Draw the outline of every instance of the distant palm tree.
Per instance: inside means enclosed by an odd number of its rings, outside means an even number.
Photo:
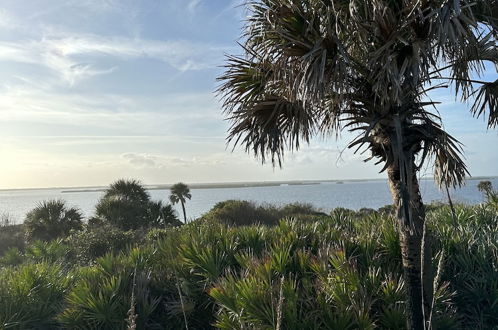
[[[184,218],[184,223],[186,223],[187,222],[185,206],[186,199],[191,199],[191,196],[189,188],[186,184],[182,183],[178,183],[171,186],[170,190],[170,194],[169,198],[170,202],[174,205],[180,202],[182,207]]]
[[[27,213],[24,225],[26,228],[28,239],[33,240],[41,240],[48,241],[57,238],[67,236],[71,230],[78,230],[82,229],[82,221],[83,217],[81,213],[77,208],[67,207],[65,202],[62,200],[49,200],[42,202],[36,207]]]
[[[111,184],[97,204],[96,207],[96,218],[91,219],[91,223],[98,223],[102,220],[113,225],[125,230],[135,229],[145,227],[163,227],[169,225],[177,225],[181,224],[176,215],[171,205],[150,200],[150,195],[142,184],[136,180],[127,180],[121,179]]]
[[[104,195],[99,201],[96,206],[96,213],[97,217],[124,230],[136,229],[142,227],[147,227],[149,224],[148,209],[148,205],[150,201],[150,197],[148,193],[138,180],[128,180],[120,179],[109,186]]]
[[[356,151],[368,151],[387,174],[399,221],[400,239],[407,296],[408,329],[423,329],[425,321],[429,321],[432,298],[430,271],[422,271],[422,265],[430,266],[430,251],[422,251],[425,224],[425,212],[418,181],[419,171],[431,160],[435,179],[441,187],[460,186],[468,172],[461,155],[461,144],[445,131],[437,111],[431,111],[439,104],[429,99],[428,91],[450,87],[464,101],[474,102],[471,111],[476,118],[487,115],[489,128],[498,126],[498,81],[476,80],[484,74],[487,62],[498,66],[498,0],[370,0],[248,0],[249,13],[245,29],[243,49],[245,56],[229,56],[219,91],[224,102],[223,107],[232,124],[228,138],[265,161],[269,157],[274,165],[281,165],[285,150],[295,150],[315,136],[338,136],[343,128],[358,134],[348,145]],[[421,263],[422,255],[428,261]]]
[[[147,203],[150,198],[149,194],[140,182],[136,180],[129,180],[121,179],[112,183],[109,187],[105,192],[103,198],[108,199],[118,199],[136,202],[139,203]]]

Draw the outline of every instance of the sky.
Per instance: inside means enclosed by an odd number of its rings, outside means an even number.
[[[229,124],[224,118],[219,100],[214,93],[218,85],[216,79],[222,72],[226,54],[241,54],[237,44],[246,13],[237,0],[1,0],[0,12],[0,188],[91,186],[106,185],[119,178],[136,178],[147,184],[183,182],[226,182],[284,180],[358,179],[385,177],[373,163],[363,163],[364,155],[356,155],[344,149],[347,144],[347,132],[339,139],[316,139],[299,151],[287,156],[282,170],[261,162],[240,148],[227,147],[226,138]],[[468,166],[473,176],[498,175],[498,131],[487,131],[484,119],[473,119],[468,110],[468,105],[457,103],[449,91],[439,91],[435,99],[443,102],[440,107],[446,129],[463,143]],[[496,72],[490,71],[487,78],[496,79]],[[431,175],[430,167],[424,174]]]

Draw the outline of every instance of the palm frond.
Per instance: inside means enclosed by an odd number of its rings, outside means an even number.
[[[495,128],[498,124],[498,78],[496,81],[488,83],[483,84],[477,92],[474,105],[472,106],[471,111],[474,116],[478,118],[486,113],[486,111],[489,111],[488,124],[488,128]]]
[[[427,156],[434,158],[434,178],[440,187],[447,186],[455,187],[463,184],[465,180],[465,176],[469,174],[468,170],[462,157],[462,146],[460,142],[443,130],[441,126],[433,121],[429,120],[424,123],[413,127],[415,131],[421,135],[420,138],[423,142],[423,154],[418,168],[422,167]]]
[[[243,108],[239,109],[229,118],[233,123],[230,129],[228,141],[233,142],[235,147],[239,143],[245,146],[246,151],[252,151],[254,155],[261,158],[263,162],[269,157],[273,165],[277,165],[281,166],[286,147],[292,150],[298,150],[302,141],[308,143],[315,130],[315,119],[312,113],[303,106],[302,101],[291,102],[283,98],[271,95],[263,99],[252,104],[251,108]]]

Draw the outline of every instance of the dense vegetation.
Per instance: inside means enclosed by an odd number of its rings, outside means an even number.
[[[49,241],[36,241],[23,246],[16,246],[0,254],[0,325],[7,329],[182,329],[204,329],[208,328],[235,329],[402,329],[406,326],[405,295],[398,234],[392,206],[376,210],[365,209],[357,212],[345,209],[335,209],[329,215],[318,212],[308,205],[295,204],[282,207],[260,206],[240,201],[227,201],[218,204],[200,219],[181,227],[145,228],[126,231],[110,224],[89,224],[67,236]],[[434,312],[432,319],[434,329],[487,329],[498,325],[498,210],[493,203],[474,206],[456,205],[455,220],[448,206],[436,204],[428,207],[428,223],[434,234]]]

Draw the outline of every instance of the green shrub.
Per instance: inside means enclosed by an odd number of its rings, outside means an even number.
[[[292,204],[287,204],[283,206],[276,211],[279,213],[280,218],[296,216],[301,215],[311,215],[322,216],[327,214],[320,212],[318,212],[314,207],[314,206],[308,203],[290,203]]]
[[[237,225],[241,226],[258,224],[271,225],[275,225],[278,221],[278,216],[274,212],[270,212],[261,207],[256,206],[254,203],[248,201],[232,200],[227,200],[216,204],[213,208],[202,217],[202,220],[213,221],[228,225]]]
[[[66,244],[70,245],[75,255],[76,260],[81,263],[87,263],[110,252],[116,252],[123,251],[126,247],[135,243],[136,241],[135,233],[131,231],[125,231],[109,225],[102,226],[88,226],[82,231],[74,233],[72,235],[65,239]]]
[[[57,238],[68,236],[72,230],[80,230],[82,227],[82,214],[77,208],[68,208],[63,200],[49,200],[41,203],[27,214],[24,223],[28,240],[41,240],[48,241]]]
[[[23,250],[25,246],[25,233],[23,225],[16,225],[10,224],[8,221],[0,223],[0,257],[11,248],[15,248],[21,250]]]
[[[56,315],[60,312],[65,293],[71,282],[71,276],[66,276],[67,272],[63,270],[60,266],[54,264],[41,263],[37,264],[30,264],[24,265],[18,268],[8,268],[0,271],[0,324],[2,328],[11,329],[52,329],[58,327],[55,319]]]
[[[19,265],[26,261],[24,256],[18,248],[14,247],[13,247],[5,251],[5,252],[1,258],[0,256],[0,266],[14,266]]]
[[[237,200],[227,200],[216,204],[209,212],[202,216],[202,220],[217,222],[228,225],[244,226],[257,224],[268,225],[276,225],[280,219],[287,218],[301,219],[304,221],[312,221],[321,216],[325,216],[326,214],[316,211],[311,204],[298,203],[288,204],[281,207],[277,207],[269,204],[259,206],[252,202]]]

